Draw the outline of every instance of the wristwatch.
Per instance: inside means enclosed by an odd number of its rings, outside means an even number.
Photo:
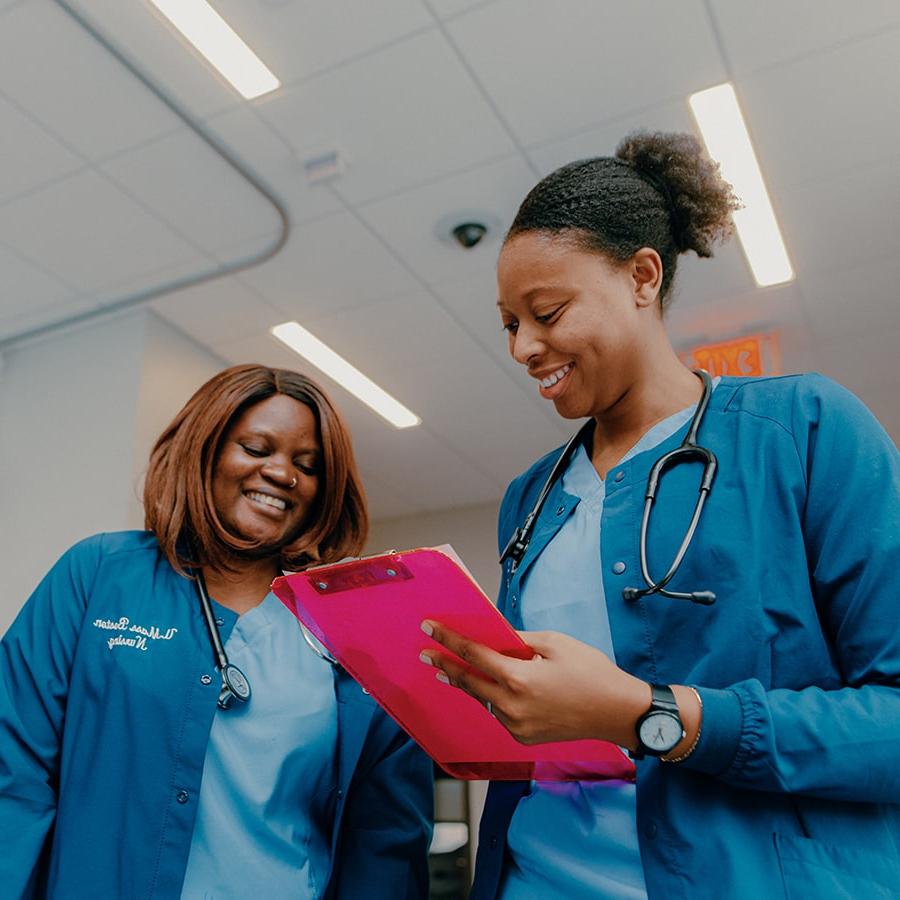
[[[636,730],[638,741],[638,751],[632,755],[639,759],[646,755],[660,757],[672,751],[685,736],[685,732],[673,691],[667,685],[651,685],[652,702],[650,708],[636,722]]]

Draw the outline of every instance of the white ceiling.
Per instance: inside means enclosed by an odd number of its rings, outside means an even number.
[[[508,358],[494,308],[493,267],[502,231],[525,192],[539,177],[570,159],[607,153],[634,127],[691,130],[686,95],[729,78],[736,84],[797,272],[794,284],[759,291],[736,243],[711,261],[684,260],[669,328],[678,347],[761,330],[780,330],[783,370],[818,369],[855,389],[900,439],[900,377],[895,364],[900,335],[900,191],[898,90],[900,86],[900,4],[893,0],[681,0],[634,0],[630,3],[570,0],[215,0],[213,4],[283,81],[281,90],[248,104],[223,82],[144,0],[67,0],[101,35],[92,35],[55,0],[0,0],[0,343],[44,325],[232,267],[273,250],[283,231],[279,211],[251,182],[267,187],[288,216],[286,245],[265,263],[151,300],[155,311],[229,362],[258,361],[304,369],[304,363],[268,336],[269,326],[295,317],[423,417],[422,427],[397,432],[337,387],[328,385],[349,419],[376,519],[493,500],[513,475],[569,431]],[[347,161],[343,175],[318,186],[305,183],[303,160],[333,148]],[[464,252],[447,237],[450,224],[474,215],[492,226],[483,244]],[[202,136],[206,135],[245,171],[232,167]]]

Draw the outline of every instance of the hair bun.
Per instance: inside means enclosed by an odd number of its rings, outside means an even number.
[[[663,196],[670,211],[674,241],[679,252],[692,250],[700,257],[711,257],[714,245],[728,239],[733,230],[732,213],[740,206],[730,185],[721,176],[718,164],[709,158],[695,137],[685,133],[635,132],[624,139],[616,149],[616,157],[628,163]]]

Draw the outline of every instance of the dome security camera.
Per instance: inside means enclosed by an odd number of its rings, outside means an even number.
[[[479,222],[467,222],[458,223],[452,228],[451,233],[456,242],[465,249],[471,249],[481,242],[488,230],[486,225]]]

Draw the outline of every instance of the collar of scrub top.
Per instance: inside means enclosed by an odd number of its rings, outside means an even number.
[[[533,506],[521,526],[516,528],[499,558],[501,567],[508,558],[512,560],[510,572],[514,573],[524,557],[529,545],[533,531],[541,511],[553,487],[561,476],[581,442],[586,442],[596,423],[591,418],[568,441],[546,480]]]
[[[675,574],[690,544],[716,474],[717,460],[711,451],[697,444],[696,439],[712,395],[712,379],[705,370],[697,369],[693,372],[702,382],[703,392],[691,419],[686,435],[680,446],[659,458],[651,470],[646,491],[640,543],[641,568],[646,587],[638,589],[630,586],[622,591],[624,600],[632,601],[656,593],[674,599],[685,599],[701,605],[710,605],[715,602],[715,595],[712,591],[674,592],[666,590],[666,586]],[[650,513],[662,475],[668,468],[688,459],[700,459],[705,466],[698,499],[690,524],[672,564],[663,578],[655,583],[650,576],[647,562],[646,541]],[[553,487],[564,472],[579,444],[586,441],[596,425],[591,418],[574,434],[564,448],[543,485],[536,501],[521,526],[515,529],[500,558],[501,565],[511,558],[510,574],[514,573],[526,554],[539,515]]]
[[[244,703],[249,701],[252,693],[249,681],[244,673],[236,666],[229,662],[213,612],[202,571],[198,568],[194,573],[196,586],[203,614],[207,627],[217,666],[222,678],[222,685],[217,703],[218,707],[223,710],[229,709],[235,700]],[[307,628],[298,620],[298,624],[305,642],[316,655],[333,666],[338,666],[338,660],[310,634]]]

